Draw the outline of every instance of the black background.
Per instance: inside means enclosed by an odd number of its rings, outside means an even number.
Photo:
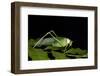
[[[69,38],[74,41],[73,46],[74,47],[76,48],[87,49],[88,29],[88,18],[86,17],[71,17],[65,16],[67,17],[61,16],[51,16],[35,15],[28,15],[28,37],[29,39],[34,38],[40,38],[45,34],[51,30],[54,30],[58,36],[65,37]]]

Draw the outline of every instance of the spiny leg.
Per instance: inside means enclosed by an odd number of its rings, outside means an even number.
[[[54,34],[56,38],[57,36],[57,34],[52,30],[49,32],[53,35]]]
[[[39,41],[35,44],[33,48],[35,48],[46,36],[50,33],[48,32],[42,37],[41,37]]]
[[[63,46],[59,40],[50,33],[49,34],[60,44],[63,48]]]
[[[59,40],[55,38],[57,37],[56,33],[52,30],[49,32],[48,32],[41,38],[40,39],[34,46],[33,48],[35,48],[45,37],[49,34],[57,41],[61,44]],[[54,35],[56,36],[53,36]]]

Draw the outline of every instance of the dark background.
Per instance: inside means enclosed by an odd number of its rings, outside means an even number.
[[[51,30],[54,30],[58,36],[65,37],[69,38],[74,41],[73,46],[75,48],[87,49],[87,44],[88,40],[87,42],[88,36],[88,18],[86,17],[71,17],[65,16],[67,17],[61,16],[51,16],[35,15],[28,15],[28,39],[35,38],[40,38],[45,34]]]

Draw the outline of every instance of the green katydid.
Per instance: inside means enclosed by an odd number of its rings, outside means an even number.
[[[48,32],[42,37],[37,41],[33,47],[34,49],[36,47],[47,46],[47,48],[59,48],[63,49],[64,54],[72,45],[72,42],[74,42],[70,39],[65,37],[61,37],[57,36],[55,32],[52,30]],[[52,36],[48,38],[44,38],[48,35],[50,35]]]

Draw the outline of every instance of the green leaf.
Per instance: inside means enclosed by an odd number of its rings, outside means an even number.
[[[69,57],[65,57],[67,56],[63,53],[55,51],[52,51],[52,53],[55,57],[57,59],[67,59]]]
[[[47,53],[48,52],[46,52],[41,49],[29,48],[28,53],[29,57],[33,59],[31,60],[49,60]]]
[[[51,54],[56,58],[54,59],[65,59],[78,58],[87,58],[88,57],[88,53],[87,50],[83,50],[79,48],[72,48],[67,51],[66,52],[66,53],[63,52],[64,48],[59,47],[55,47],[49,46],[47,45],[44,49],[40,47],[37,47],[33,48],[33,47],[35,44],[39,39],[38,38],[36,39],[32,39],[28,40],[28,56],[33,60],[50,60],[50,57],[48,55],[48,51],[46,50],[51,50]]]
[[[87,58],[88,57],[87,52],[87,50],[83,50],[79,48],[73,48],[71,49],[66,52],[66,56],[70,57],[81,58]]]

